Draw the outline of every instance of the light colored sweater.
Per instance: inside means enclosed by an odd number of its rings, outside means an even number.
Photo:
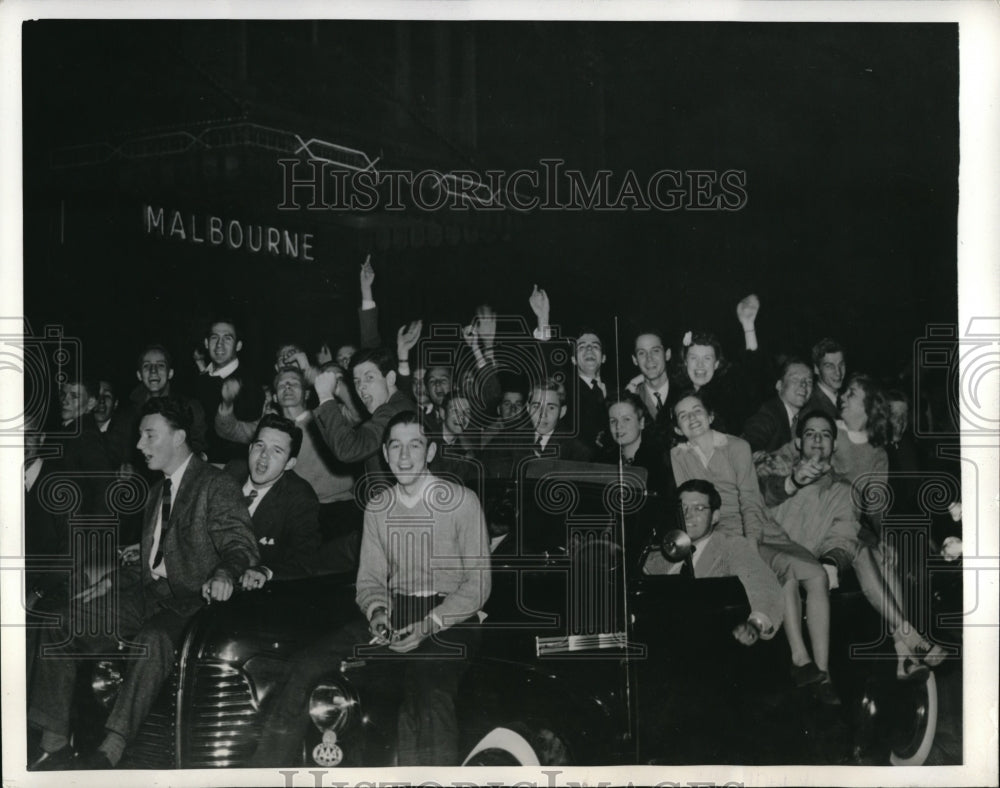
[[[491,586],[489,541],[483,511],[477,495],[467,488],[428,474],[427,481],[417,495],[410,499],[396,485],[375,495],[366,507],[356,591],[356,603],[368,618],[377,606],[389,607],[391,594],[414,595],[445,594],[446,598],[429,613],[447,627],[465,620],[480,610],[489,596]]]

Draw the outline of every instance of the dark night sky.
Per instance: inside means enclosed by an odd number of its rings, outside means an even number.
[[[535,212],[515,218],[507,238],[433,247],[374,250],[384,333],[413,316],[466,322],[476,301],[488,299],[500,310],[529,315],[526,297],[534,281],[549,289],[558,322],[608,322],[617,313],[626,335],[639,323],[663,324],[676,340],[693,324],[718,329],[726,346],[738,340],[734,304],[751,290],[763,300],[759,331],[766,349],[803,351],[822,333],[838,335],[851,347],[853,366],[887,372],[903,367],[926,324],[956,321],[956,240],[958,144],[958,42],[956,25],[889,24],[257,22],[40,22],[24,27],[25,304],[32,323],[63,322],[102,366],[129,364],[139,346],[164,337],[185,358],[202,319],[220,305],[232,306],[248,322],[248,351],[265,357],[278,335],[342,334],[354,330],[356,266],[374,242],[323,213],[275,211],[282,192],[275,152],[248,154],[235,178],[210,180],[193,153],[68,168],[52,167],[53,150],[95,142],[119,143],[165,127],[193,130],[238,118],[382,154],[381,168],[539,169],[539,158],[557,157],[588,174],[608,167],[616,184],[628,169],[644,179],[659,169],[745,170],[749,202],[736,212]],[[205,250],[142,236],[141,205],[147,203],[316,230],[319,262],[282,264],[223,249]],[[463,42],[471,30],[475,34],[475,145],[460,133]],[[405,90],[394,80],[395,46],[404,27],[413,66]],[[445,82],[433,54],[447,40]]]

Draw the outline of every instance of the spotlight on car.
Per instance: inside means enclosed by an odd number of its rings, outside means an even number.
[[[665,534],[661,543],[661,550],[664,556],[668,561],[675,562],[683,561],[693,553],[693,544],[691,539],[687,532],[679,529],[669,531]]]
[[[123,680],[121,667],[118,662],[107,660],[103,660],[96,663],[93,670],[91,685],[96,700],[106,709],[111,709],[116,699]]]

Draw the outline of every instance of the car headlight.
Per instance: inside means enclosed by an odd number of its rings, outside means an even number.
[[[309,715],[315,725],[321,732],[334,731],[343,731],[353,723],[360,711],[360,705],[356,693],[349,687],[336,680],[324,680],[313,689],[309,699]]]
[[[115,661],[101,660],[95,665],[92,676],[91,685],[95,698],[105,709],[110,709],[116,700],[123,679],[121,665]]]

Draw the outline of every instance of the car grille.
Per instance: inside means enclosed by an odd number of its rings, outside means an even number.
[[[255,749],[260,733],[260,722],[250,682],[243,671],[224,662],[203,660],[193,664],[193,677],[185,689],[184,740],[184,768],[207,768],[240,766],[246,763]]]
[[[119,768],[126,769],[171,769],[176,767],[175,753],[176,711],[178,680],[178,673],[175,668],[133,742],[127,747]]]

